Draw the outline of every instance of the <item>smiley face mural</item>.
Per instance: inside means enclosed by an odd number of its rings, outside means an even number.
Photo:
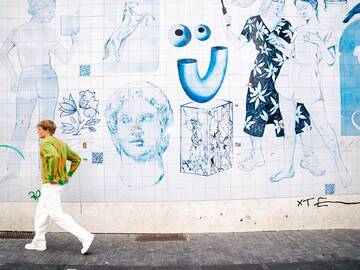
[[[228,59],[228,48],[224,46],[213,46],[211,50],[210,60],[206,74],[201,78],[198,68],[198,61],[193,58],[185,58],[177,60],[178,74],[181,85],[188,97],[192,100],[199,103],[204,103],[209,101],[215,97],[221,86],[225,77]],[[169,40],[175,47],[183,47],[189,43],[192,36],[189,28],[182,24],[178,24],[171,27],[168,34]],[[210,38],[211,32],[210,28],[204,24],[200,24],[194,28],[196,38],[201,41],[204,41]]]
[[[232,167],[232,161],[233,115],[233,105],[231,101],[217,100],[212,100],[220,89],[226,74],[228,59],[228,48],[224,46],[215,46],[211,48],[210,60],[207,71],[205,75],[201,78],[198,68],[198,63],[197,59],[191,58],[182,58],[177,61],[178,76],[181,85],[186,94],[193,102],[191,102],[181,105],[181,147],[180,160],[181,164],[180,168],[180,172],[208,176],[222,171]],[[188,27],[182,24],[178,24],[171,27],[168,33],[170,43],[177,47],[184,47],[191,41],[192,35]],[[193,27],[194,35],[199,41],[205,41],[209,39],[211,35],[211,29],[205,24],[200,24]]]

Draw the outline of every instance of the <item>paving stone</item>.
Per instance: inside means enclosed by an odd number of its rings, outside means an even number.
[[[314,269],[325,270],[347,270],[360,269],[360,230],[322,230],[320,231],[292,231],[270,232],[231,233],[215,234],[189,234],[189,241],[165,241],[143,242],[135,241],[136,235],[122,234],[97,234],[88,256],[80,255],[81,244],[76,238],[67,233],[47,233],[47,250],[43,252],[25,250],[24,246],[30,240],[14,239],[10,240],[0,239],[0,270],[29,270],[38,269],[65,270],[69,269],[84,270],[112,270],[116,269],[135,270],[179,269],[210,270],[222,269],[227,270],[235,269],[258,270],[310,270]]]

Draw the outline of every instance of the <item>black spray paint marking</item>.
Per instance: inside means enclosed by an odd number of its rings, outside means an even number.
[[[303,206],[303,202],[304,204],[306,201],[308,208],[310,205],[309,206],[309,201],[310,201],[314,199],[314,197],[313,197],[306,199],[301,199],[300,201],[296,201],[298,202],[298,206],[297,204],[298,208],[299,206]]]
[[[325,197],[319,197],[315,200],[318,201],[312,205],[311,206],[318,207],[326,207],[330,205],[328,204],[338,204],[349,205],[353,205],[360,204],[360,201],[356,202],[348,202],[336,200],[327,200],[327,198]],[[307,207],[310,207],[310,202],[311,201],[316,199],[313,197],[305,199],[297,200],[298,205],[297,205],[298,207],[303,206],[306,202]]]

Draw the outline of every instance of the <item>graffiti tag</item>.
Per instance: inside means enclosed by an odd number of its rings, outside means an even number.
[[[35,191],[37,192],[32,191],[28,192],[28,194],[30,197],[31,198],[35,200],[36,201],[38,201],[41,195],[41,191],[39,190]]]
[[[328,200],[327,197],[318,197],[317,199],[313,197],[309,197],[311,198],[297,200],[297,206],[299,207],[304,206],[311,207],[309,206],[320,207],[326,207],[330,205],[330,204],[334,204],[353,205],[360,204],[360,201],[356,202],[348,202],[336,200]]]

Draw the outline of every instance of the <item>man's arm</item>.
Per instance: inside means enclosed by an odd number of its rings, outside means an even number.
[[[68,147],[67,158],[67,160],[71,161],[71,165],[68,174],[69,177],[73,177],[72,176],[79,166],[81,162],[81,159],[79,155],[73,151]]]
[[[44,178],[45,176],[46,180],[51,180],[49,181],[55,180],[55,159],[56,155],[58,155],[55,148],[48,143],[41,143],[40,146],[40,155],[43,162],[44,169],[45,173]]]

